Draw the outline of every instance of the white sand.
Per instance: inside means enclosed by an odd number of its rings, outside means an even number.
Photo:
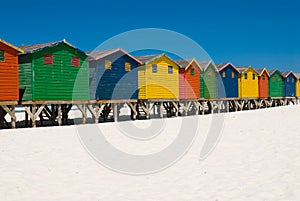
[[[199,116],[200,126],[197,137],[192,147],[184,157],[168,169],[154,174],[139,176],[124,175],[110,170],[97,163],[85,150],[82,146],[77,135],[75,126],[54,127],[31,129],[0,130],[0,201],[16,200],[25,201],[45,201],[64,200],[97,201],[101,200],[108,201],[126,200],[131,201],[183,200],[220,201],[226,200],[247,201],[296,201],[300,200],[300,106],[287,106],[285,107],[275,108],[226,114],[222,137],[211,155],[203,161],[199,160],[200,152],[208,131],[212,116]],[[108,137],[108,141],[122,148],[127,152],[135,151],[139,143],[128,140],[114,129],[113,123],[101,124],[99,126],[114,133]],[[147,149],[142,149],[145,143],[139,147],[143,153],[156,151],[165,146],[172,140],[172,129],[147,144]],[[174,133],[182,118],[167,119],[167,124],[173,124]],[[152,121],[135,121],[139,127],[147,126]]]

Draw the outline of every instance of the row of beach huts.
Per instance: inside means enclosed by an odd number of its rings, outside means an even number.
[[[120,48],[108,50],[98,50],[90,52],[84,52],[64,40],[60,41],[41,44],[27,45],[17,47],[1,39],[0,40],[0,101],[72,100],[97,100],[120,99],[196,99],[205,98],[209,99],[222,98],[257,98],[280,97],[291,97],[300,96],[300,75],[292,72],[282,72],[278,70],[268,70],[264,68],[254,68],[250,66],[236,67],[231,63],[215,64],[211,61],[204,62],[193,59],[173,60],[167,54],[140,56],[133,56]]]
[[[6,125],[15,129],[17,120],[15,112],[17,105],[25,109],[25,128],[31,122],[32,127],[36,127],[37,119],[43,124],[44,120],[50,121],[54,125],[68,124],[69,120],[68,114],[74,105],[82,114],[82,124],[87,122],[88,112],[92,115],[94,122],[105,121],[111,117],[117,122],[120,108],[127,105],[130,109],[131,119],[142,118],[150,118],[151,111],[157,111],[159,117],[195,114],[204,114],[225,111],[225,112],[298,104],[300,95],[300,75],[292,72],[282,72],[278,69],[270,70],[263,68],[254,68],[250,66],[236,67],[231,63],[215,64],[211,61],[198,61],[194,58],[174,60],[165,53],[161,54],[141,56],[134,56],[120,48],[87,52],[81,50],[64,40],[40,44],[16,46],[0,39],[0,126]],[[11,119],[10,124],[7,120],[8,114]]]

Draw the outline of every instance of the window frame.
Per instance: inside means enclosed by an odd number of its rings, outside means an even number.
[[[105,69],[106,70],[112,70],[112,64],[111,60],[105,60],[104,63],[105,67],[104,65]]]
[[[3,52],[3,60],[0,60],[0,62],[5,62],[5,50],[0,50],[0,52]]]
[[[168,74],[173,74],[173,66],[168,66]]]
[[[235,73],[233,72],[232,71],[231,76],[232,79],[235,78]]]
[[[151,69],[152,69],[152,73],[157,73],[158,71],[158,65],[156,64],[152,64]]]
[[[222,73],[222,78],[226,78],[226,72],[224,70]]]
[[[256,76],[253,72],[252,76],[252,80],[255,80],[256,78]]]
[[[195,70],[196,69],[192,68],[190,70],[190,75],[193,76],[194,76],[195,72]]]
[[[245,73],[244,75],[244,79],[247,80],[248,78],[248,73]]]
[[[44,65],[53,65],[54,63],[54,55],[52,54],[44,54],[44,58],[43,56],[44,60]],[[51,58],[51,62],[49,62],[45,59],[47,58],[47,59]]]
[[[129,62],[125,62],[124,66],[125,64],[125,71],[127,72],[131,71],[131,63]]]
[[[72,56],[71,59],[71,63],[72,67],[80,67],[80,58],[77,56]],[[78,60],[76,62],[79,62],[75,64],[77,65],[74,65],[74,60]]]

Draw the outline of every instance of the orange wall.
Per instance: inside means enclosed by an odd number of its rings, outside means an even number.
[[[18,54],[16,50],[0,42],[0,50],[4,50],[5,61],[3,62],[0,61],[0,101],[5,101],[18,100],[19,98],[18,76]]]
[[[269,95],[268,90],[269,86],[268,88],[268,82],[269,78],[265,70],[261,76],[260,76],[258,81],[259,83],[259,97],[262,98],[268,98]],[[266,77],[265,78],[265,80],[262,79],[262,76]]]
[[[200,72],[198,67],[193,63],[185,70],[186,69],[180,69],[179,74],[179,90],[180,98],[183,99],[199,99],[200,97]],[[191,69],[194,69],[194,75],[191,75]]]

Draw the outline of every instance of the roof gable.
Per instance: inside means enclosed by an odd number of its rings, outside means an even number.
[[[0,43],[1,43],[15,50],[20,53],[24,53],[24,51],[22,49],[15,46],[11,44],[0,38]]]
[[[238,69],[230,62],[226,62],[228,63],[216,64],[216,66],[219,72],[223,70],[228,67],[232,67],[237,73],[239,73]]]
[[[270,76],[270,75],[266,68],[255,68],[254,70],[260,75],[258,76],[262,76],[264,72],[266,73],[269,78]]]
[[[84,51],[81,50],[69,43],[64,39],[64,40],[52,42],[38,44],[26,45],[20,46],[20,48],[24,50],[24,54],[31,54],[44,50],[44,49],[53,47],[61,44],[65,44],[70,47],[74,49],[79,51],[81,53],[85,55],[86,55]]]
[[[218,70],[216,66],[212,61],[213,60],[208,61],[205,61],[199,62],[200,65],[205,72],[211,65],[215,72],[218,72]]]
[[[180,66],[180,67],[185,69],[186,70],[191,67],[192,64],[194,63],[200,71],[203,71],[203,69],[200,65],[195,58],[190,59],[176,60],[175,60]]]
[[[250,66],[245,66],[241,67],[237,67],[237,68],[240,73],[240,74],[249,73],[247,72],[252,72],[256,74],[257,75],[259,75],[257,71],[255,69]]]
[[[154,62],[154,61],[159,59],[163,57],[164,57],[171,62],[175,64],[179,67],[183,67],[181,65],[174,60],[169,57],[164,53],[162,54],[151,55],[143,56],[136,56],[136,58],[142,62],[144,64],[148,64]]]
[[[292,76],[297,79],[297,76],[291,71],[287,71],[289,72],[282,72],[282,74],[285,79],[290,76]]]
[[[121,48],[115,48],[117,49],[100,50],[93,51],[89,52],[87,52],[87,56],[88,55],[90,60],[98,60],[110,55],[114,54],[118,52],[120,52],[129,57],[135,61],[139,64],[142,64],[142,62],[138,59],[135,57],[134,57]]]

